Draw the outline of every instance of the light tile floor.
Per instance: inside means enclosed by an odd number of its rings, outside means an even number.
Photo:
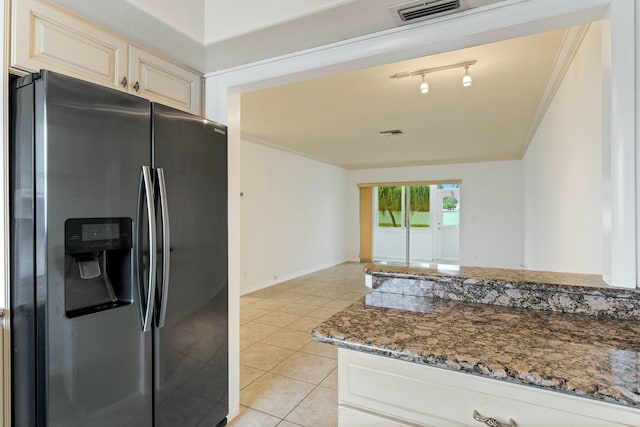
[[[229,425],[233,427],[255,426],[259,427],[282,426],[326,427],[337,426],[337,347],[316,342],[310,337],[311,329],[367,293],[364,283],[363,263],[346,263],[279,284],[241,297],[240,354],[240,414]]]

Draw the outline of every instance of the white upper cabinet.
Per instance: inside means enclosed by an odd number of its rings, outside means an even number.
[[[197,115],[201,115],[203,78],[199,73],[129,43],[129,41],[46,0],[12,0],[11,68],[26,72],[35,72],[46,69],[140,96]]]
[[[194,72],[130,44],[129,51],[129,93],[135,93],[145,98],[179,109],[190,112],[196,115],[201,115],[202,80],[201,76]]]
[[[121,83],[126,75],[127,53],[128,45],[127,40],[101,29],[49,2],[37,0],[13,0],[12,8],[11,67],[30,72],[36,72],[43,68],[121,90],[126,90]]]

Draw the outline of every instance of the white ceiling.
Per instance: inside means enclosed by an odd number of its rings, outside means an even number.
[[[549,32],[328,77],[242,94],[242,132],[247,139],[270,144],[326,162],[349,168],[520,159],[526,149],[528,132],[535,121],[536,112],[564,35],[564,29]],[[465,69],[454,69],[426,75],[431,89],[425,96],[419,93],[420,78],[390,79],[391,74],[440,66],[470,60],[479,61],[468,70],[473,79],[472,87],[464,88],[460,85]],[[405,135],[394,137],[380,137],[378,132],[390,129],[401,129]]]
[[[267,1],[245,0],[204,0],[206,11],[204,18],[206,24],[204,44],[207,45],[243,35],[274,26],[300,18],[352,3],[357,0],[271,0]]]
[[[172,0],[123,0],[164,23],[199,43],[204,45],[205,35],[205,0],[182,0],[178,1]],[[219,0],[212,0],[209,2],[219,2]]]
[[[388,8],[408,1],[406,0],[167,0],[51,0],[134,41],[159,51],[204,73],[225,69],[392,28],[396,25]],[[466,0],[474,7],[501,0]]]
[[[535,114],[563,35],[563,30],[464,50],[246,94],[243,98],[243,131],[245,136],[347,168],[489,160],[519,159],[527,145],[526,136],[535,119]],[[203,72],[210,72],[383,30],[396,26],[388,9],[404,0],[211,0],[52,0],[67,8],[129,38],[166,54]],[[475,82],[472,87],[463,89],[460,84],[462,69],[452,70],[429,75],[431,92],[424,97],[417,92],[419,79],[390,80],[388,75],[469,59],[479,60],[470,70]],[[397,128],[403,130],[404,136],[392,138],[379,137],[377,132]],[[496,0],[469,0],[476,7]],[[500,2],[485,7],[500,7]],[[411,25],[429,25],[428,21]]]
[[[397,26],[389,9],[400,4],[406,4],[409,0],[346,0],[342,1],[320,0],[280,0],[276,1],[246,0],[237,1],[219,0],[227,6],[219,10],[229,12],[215,15],[210,14],[216,9],[207,9],[207,29],[226,24],[221,21],[239,19],[251,24],[249,28],[240,25],[245,31],[238,32],[237,36],[218,41],[211,37],[207,41],[206,51],[207,55],[206,66],[207,71],[215,71],[299,51],[393,28]],[[472,7],[496,7],[492,3],[498,3],[504,0],[462,0]],[[266,19],[256,17],[254,10],[265,10]],[[238,10],[248,11],[246,14],[238,14]],[[423,25],[423,22],[411,25]]]
[[[253,32],[354,2],[355,0],[274,0],[269,1],[241,0],[182,0],[178,2],[174,0],[123,0],[201,44],[205,46],[214,43]]]

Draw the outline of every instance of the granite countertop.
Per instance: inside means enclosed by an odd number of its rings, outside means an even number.
[[[314,339],[344,348],[482,376],[640,408],[640,337],[637,320],[563,313],[428,297],[379,292],[372,293],[335,315],[312,331]]]
[[[585,314],[593,316],[640,320],[640,290],[610,286],[603,282],[601,276],[593,275],[476,267],[439,266],[432,268],[422,268],[368,264],[363,268],[367,278],[367,286],[379,292],[439,298],[460,301],[577,314]]]
[[[399,266],[371,263],[364,266],[364,273],[369,274],[389,275],[395,277],[425,278],[434,277],[458,277],[464,279],[473,279],[479,281],[504,282],[516,284],[532,284],[587,288],[593,288],[605,290],[610,289],[619,289],[608,286],[603,280],[601,275],[551,272],[545,271],[527,270],[481,267],[434,265],[430,268]]]

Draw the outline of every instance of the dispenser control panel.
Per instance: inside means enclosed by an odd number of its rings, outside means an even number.
[[[131,218],[73,218],[65,220],[65,253],[70,254],[76,254],[109,250],[128,249],[132,247],[132,222]]]

